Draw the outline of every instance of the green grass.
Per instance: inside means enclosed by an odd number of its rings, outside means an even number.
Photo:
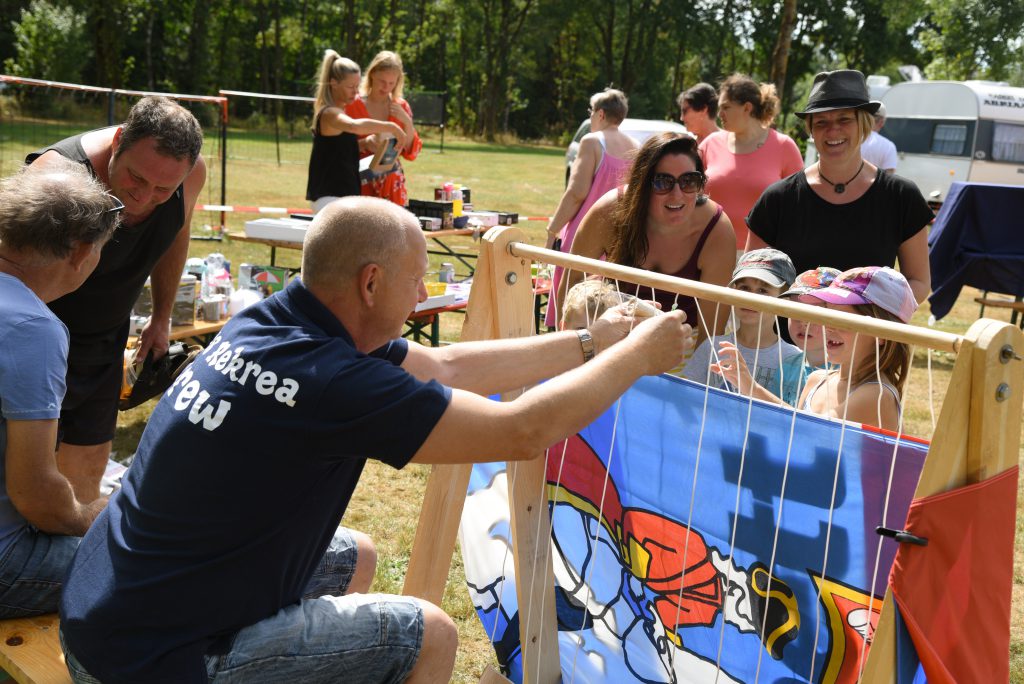
[[[446,135],[444,154],[440,153],[437,133],[427,128],[425,147],[417,160],[405,164],[411,198],[432,198],[432,188],[449,178],[472,188],[477,208],[516,211],[522,216],[549,216],[558,202],[564,179],[563,148],[532,145],[489,145]],[[344,522],[371,535],[378,544],[379,562],[374,590],[389,592],[400,591],[429,469],[415,466],[397,472],[373,461],[365,471]],[[229,139],[228,204],[303,207],[309,142],[303,137],[282,140],[280,166],[273,137],[264,133],[233,130]],[[457,552],[442,606],[457,621],[461,642],[454,682],[476,682],[483,668],[495,659],[474,613],[464,586],[461,561]],[[918,349],[910,376],[906,417],[908,432],[926,437],[931,435],[931,410],[938,414],[949,383],[953,358],[944,354],[931,354],[932,388],[928,382],[928,354]],[[1024,684],[1024,513],[1018,508],[1011,635],[1011,681]],[[269,263],[268,247],[228,240],[221,242],[192,241],[190,254],[197,257],[218,250],[229,258],[237,274],[238,263]],[[121,415],[114,447],[122,458],[133,452],[154,402],[150,402]],[[976,291],[967,288],[950,314],[935,328],[963,334],[977,317]],[[0,162],[21,157],[28,146],[15,144],[3,129],[0,133]],[[442,339],[457,341],[463,317],[453,313],[442,316]],[[543,244],[544,222],[523,222],[518,225],[531,243]],[[219,222],[217,214],[202,212],[193,217],[193,234],[205,234],[201,226]],[[228,230],[238,231],[255,215],[229,214]],[[278,250],[278,263],[298,266],[299,251]],[[913,323],[925,326],[928,316],[927,305],[915,315]],[[476,248],[470,239],[456,239],[453,243],[468,251]],[[1009,319],[1005,311],[986,311],[992,318]],[[202,201],[218,204],[219,197]],[[232,158],[235,151],[246,159]]]

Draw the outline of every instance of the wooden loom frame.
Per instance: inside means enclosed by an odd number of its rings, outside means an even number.
[[[1012,324],[986,319],[978,319],[963,336],[879,320],[782,300],[764,302],[764,298],[733,290],[538,248],[525,243],[523,233],[518,228],[496,228],[484,236],[462,336],[463,341],[528,336],[534,332],[531,264],[533,260],[733,305],[737,305],[957,354],[957,358],[946,394],[914,497],[919,498],[988,479],[1018,464],[1024,377],[1024,334]],[[544,458],[508,463],[509,497],[517,591],[522,616],[545,610],[541,618],[520,620],[524,680],[531,684],[560,682],[560,671],[550,544],[543,537],[549,528]],[[432,467],[403,591],[439,604],[447,581],[471,469],[471,465],[441,465]],[[863,682],[880,683],[895,682],[895,639],[891,589],[887,588],[880,618],[863,671]],[[508,681],[490,667],[480,681],[491,683]],[[534,559],[545,572],[521,571],[522,559]],[[519,393],[502,395],[508,401]]]

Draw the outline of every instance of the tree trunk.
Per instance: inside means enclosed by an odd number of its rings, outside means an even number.
[[[208,74],[208,24],[210,13],[209,0],[194,0],[188,44],[188,68],[184,70],[185,78],[182,83],[186,92],[198,94],[206,94],[206,78]]]
[[[777,39],[772,55],[770,79],[775,85],[780,98],[782,98],[785,91],[786,78],[788,59],[797,11],[797,0],[784,0]]]
[[[123,15],[123,3],[119,0],[102,0],[92,3],[92,12],[95,42],[96,72],[97,84],[106,87],[118,88],[122,87],[121,56],[123,41],[123,35],[118,18]]]

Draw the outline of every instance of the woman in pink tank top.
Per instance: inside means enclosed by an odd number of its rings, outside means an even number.
[[[571,249],[571,253],[592,258],[607,258],[611,262],[661,273],[724,286],[730,281],[735,262],[735,236],[731,224],[718,205],[702,194],[706,178],[695,140],[688,134],[663,133],[650,137],[639,150],[628,178],[628,186],[608,192],[596,201],[581,222]],[[628,289],[631,294],[661,302],[663,310],[678,308],[686,312],[688,321],[703,339],[712,327],[715,335],[724,332],[726,313],[716,314],[716,304],[645,287]],[[561,295],[582,278],[582,273],[569,271],[560,291]]]
[[[589,209],[602,195],[621,184],[628,173],[637,144],[631,137],[619,131],[618,126],[628,113],[628,103],[625,94],[615,89],[606,89],[590,98],[590,118],[591,132],[583,137],[566,189],[548,226],[547,248],[551,248],[560,237],[560,251],[569,252],[578,226]],[[546,316],[546,326],[556,327],[560,314],[555,305],[557,299],[550,296]],[[555,267],[551,292],[557,292],[562,278],[562,268]]]

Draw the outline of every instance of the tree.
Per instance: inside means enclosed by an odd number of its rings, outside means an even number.
[[[1024,47],[1024,4],[1019,0],[927,0],[926,4],[930,10],[929,25],[920,33],[920,40],[931,60],[924,70],[929,78],[961,80],[975,78],[1005,79],[1021,66]]]
[[[15,40],[15,57],[5,60],[4,67],[9,74],[27,77],[69,82],[79,82],[83,65],[88,59],[88,41],[86,37],[84,16],[69,7],[59,7],[46,0],[33,0],[27,9],[21,9],[20,20],[13,24]]]

